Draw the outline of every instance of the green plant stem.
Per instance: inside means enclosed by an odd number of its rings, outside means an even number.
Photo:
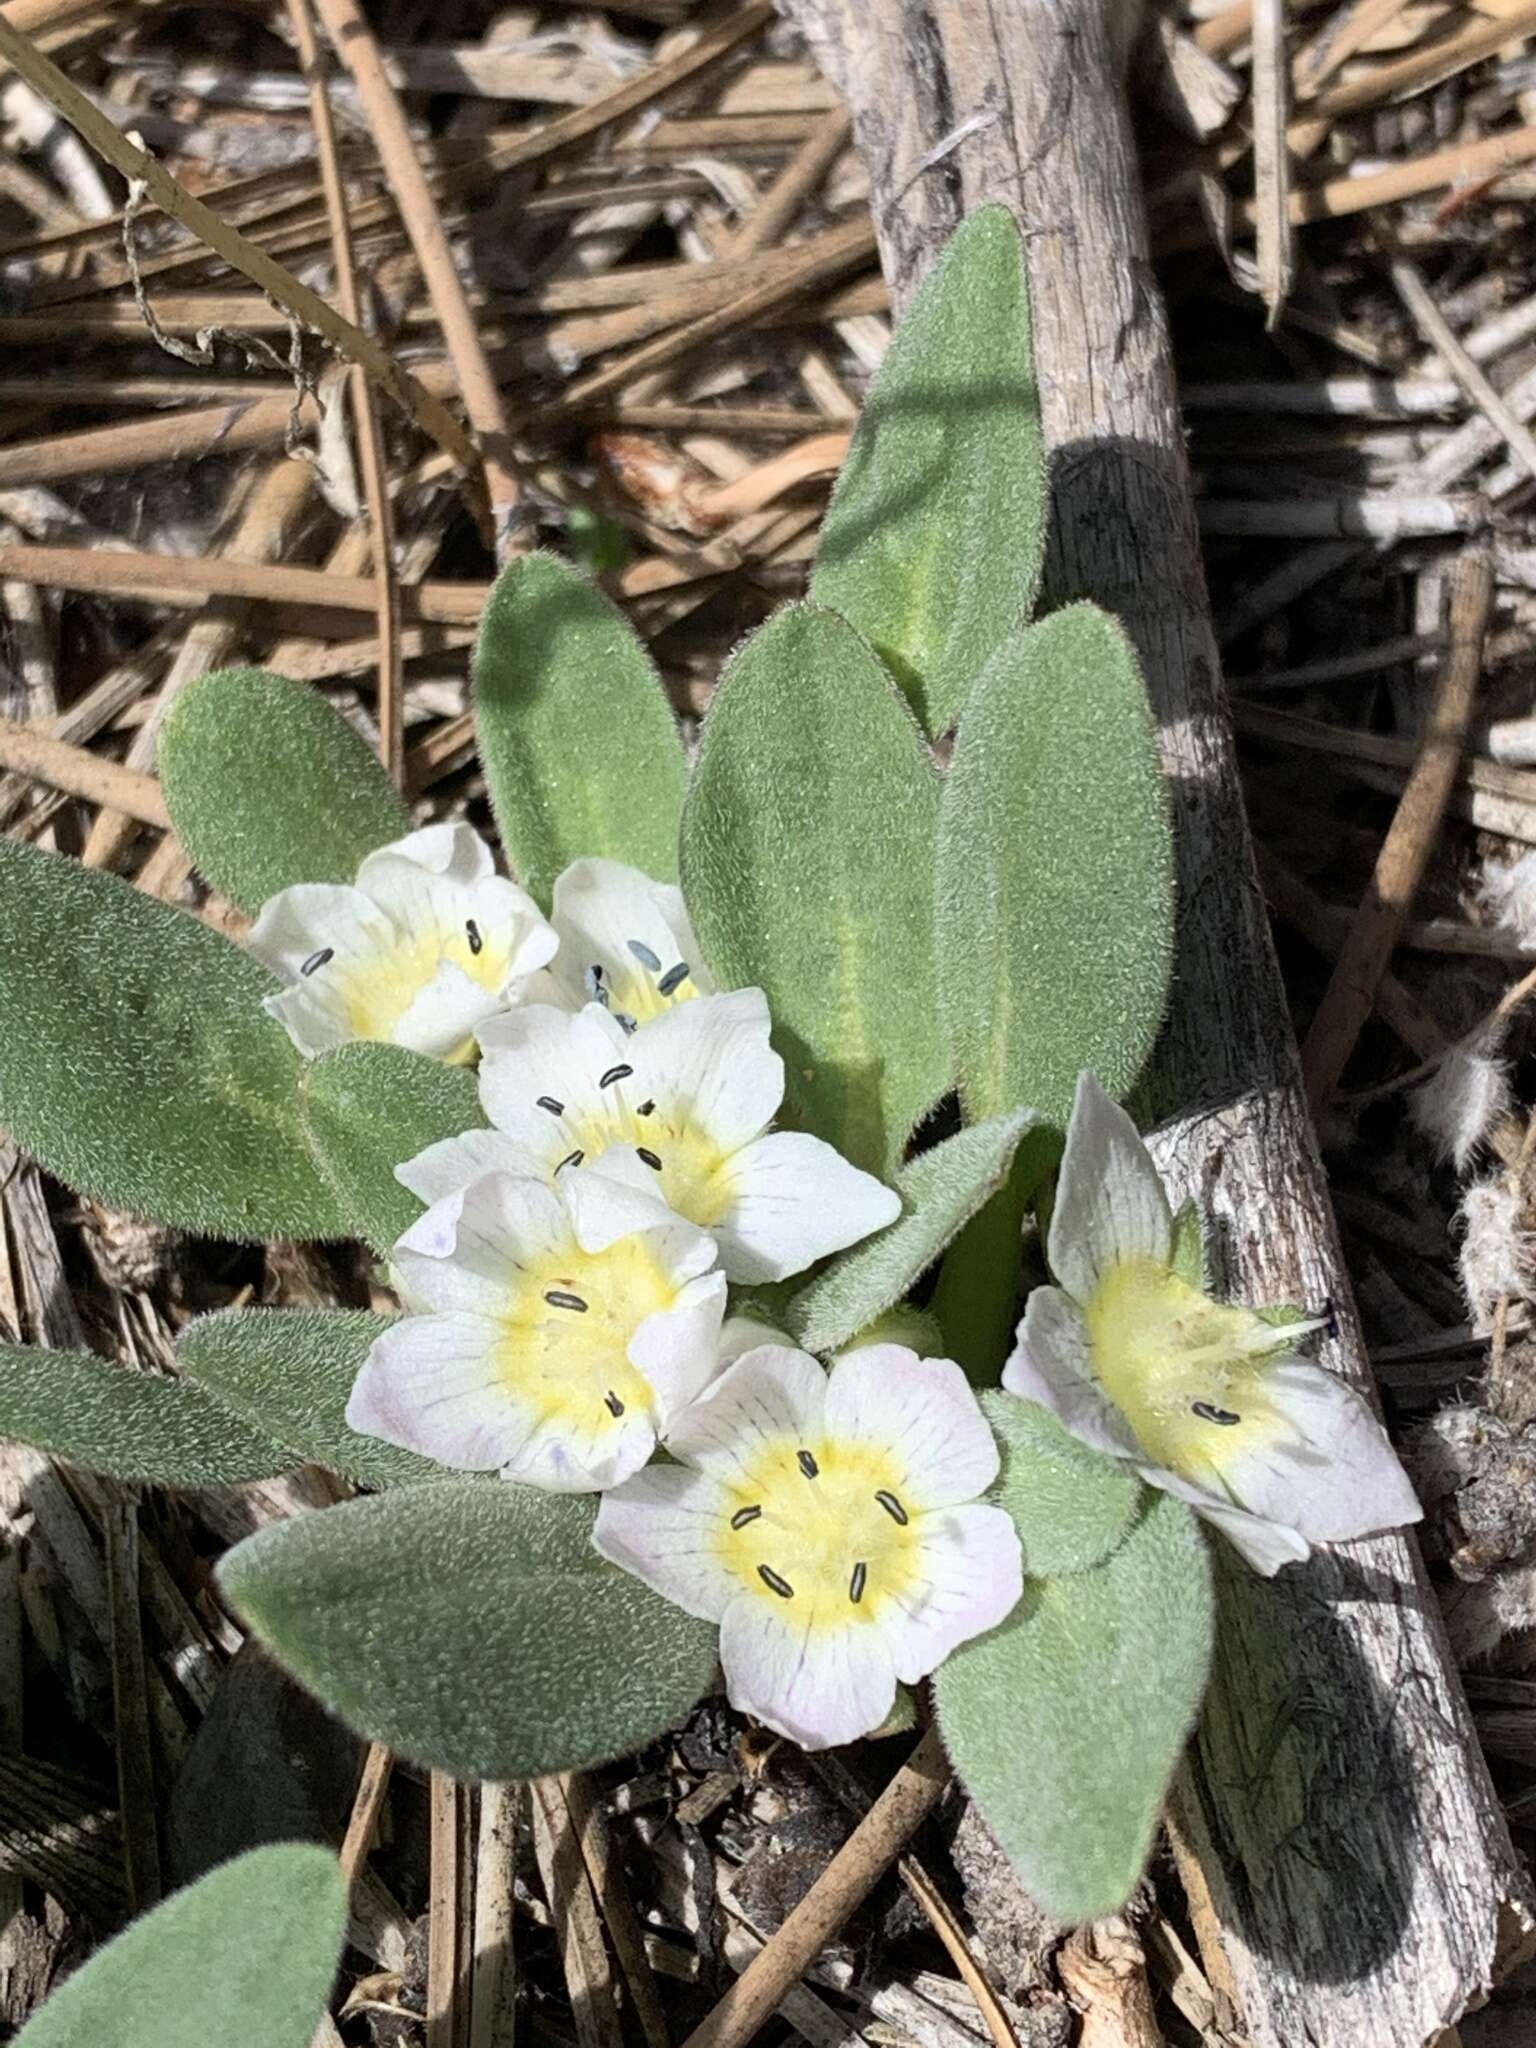
[[[1012,1342],[1018,1289],[1022,1227],[1027,1206],[1043,1175],[1037,1147],[1021,1146],[1005,1183],[959,1234],[945,1256],[932,1306],[941,1324],[947,1355],[961,1364],[974,1385],[995,1385]]]

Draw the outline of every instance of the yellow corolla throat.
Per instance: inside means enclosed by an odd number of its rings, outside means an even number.
[[[539,1106],[560,1117],[567,1146],[554,1170],[593,1161],[616,1146],[629,1149],[655,1176],[660,1195],[674,1212],[704,1230],[716,1226],[727,1216],[737,1198],[737,1186],[729,1155],[686,1114],[639,1092],[631,1065],[617,1050],[612,1063],[598,1079],[602,1110],[580,1114],[548,1097],[539,1098]]]
[[[802,1443],[787,1438],[763,1450],[728,1488],[715,1538],[718,1558],[743,1589],[784,1610],[802,1628],[831,1630],[876,1622],[891,1602],[907,1599],[922,1581],[921,1547],[904,1469],[878,1448],[826,1439]]]
[[[1288,1333],[1264,1322],[1249,1310],[1217,1303],[1154,1259],[1128,1259],[1107,1266],[1083,1311],[1091,1341],[1094,1372],[1152,1461],[1187,1478],[1209,1482],[1235,1461],[1290,1432],[1290,1426],[1273,1408],[1264,1391],[1264,1360],[1286,1344]]]
[[[337,987],[353,1037],[389,1041],[403,1016],[446,960],[456,965],[490,993],[496,994],[506,982],[510,961],[510,934],[485,931],[473,918],[451,928],[434,923],[394,937],[392,942],[369,954],[365,961],[339,972]],[[306,978],[327,966],[329,955],[323,949],[304,963],[301,972]],[[465,1058],[473,1053],[473,1041],[466,1041]]]
[[[641,1025],[681,1004],[695,999],[699,993],[688,961],[666,962],[650,947],[640,940],[628,940],[629,962],[589,966],[586,971],[587,994],[622,1020]]]
[[[681,1290],[639,1238],[627,1238],[598,1254],[583,1253],[576,1246],[529,1259],[511,1274],[494,1364],[506,1391],[545,1422],[590,1432],[604,1432],[639,1414],[654,1419],[654,1396],[649,1383],[630,1361],[627,1347],[646,1317],[675,1307]]]

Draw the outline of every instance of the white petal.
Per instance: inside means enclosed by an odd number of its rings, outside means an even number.
[[[969,1503],[922,1516],[919,1523],[922,1579],[918,1587],[883,1604],[878,1624],[890,1643],[898,1678],[913,1685],[937,1668],[958,1645],[998,1625],[1009,1614],[1023,1592],[1022,1547],[1010,1516],[1000,1508]]]
[[[748,1352],[711,1384],[704,1394],[674,1419],[665,1437],[672,1455],[727,1482],[746,1473],[762,1448],[817,1436],[822,1430],[828,1378],[819,1363],[803,1352],[771,1346]]]
[[[470,885],[494,873],[494,861],[488,844],[468,825],[460,821],[434,824],[418,829],[366,856],[357,875],[358,886],[372,893],[374,882],[381,877],[386,891],[397,884],[396,863],[404,863],[430,875]]]
[[[1283,1522],[1314,1543],[1346,1540],[1420,1520],[1422,1509],[1385,1432],[1362,1397],[1338,1377],[1305,1360],[1288,1357],[1265,1369],[1255,1389],[1288,1429],[1277,1437],[1267,1430],[1242,1431],[1242,1452],[1217,1467],[1238,1503],[1263,1519]]]
[[[600,968],[615,1009],[644,1021],[674,1001],[713,990],[700,962],[680,891],[621,863],[596,857],[574,861],[554,883],[552,921],[561,945],[552,968],[573,1008],[589,1000],[593,992],[587,978],[590,968]],[[660,996],[658,982],[684,963],[690,972],[672,996]]]
[[[723,1275],[717,1272],[689,1282],[681,1291],[674,1307],[647,1317],[634,1332],[627,1349],[630,1361],[649,1383],[653,1394],[658,1425],[664,1435],[669,1419],[697,1398],[719,1373],[719,1338],[726,1301],[726,1283]]]
[[[559,1176],[558,1186],[570,1216],[576,1239],[585,1252],[601,1252],[620,1239],[643,1231],[649,1235],[652,1250],[675,1280],[697,1277],[715,1263],[714,1239],[670,1210],[657,1191],[653,1177],[631,1183],[617,1174],[606,1161],[602,1169],[569,1168]]]
[[[710,1476],[687,1467],[658,1465],[649,1467],[601,1497],[592,1541],[598,1552],[689,1613],[707,1621],[718,1622],[739,1586],[717,1554],[717,1533],[729,1510],[724,1489]]]
[[[1055,1277],[1078,1303],[1090,1301],[1103,1268],[1122,1259],[1143,1258],[1166,1264],[1171,1256],[1171,1215],[1161,1180],[1129,1116],[1110,1100],[1091,1073],[1079,1076],[1048,1238],[1048,1259]]]
[[[392,927],[370,898],[357,888],[343,884],[297,884],[265,901],[245,941],[249,951],[284,981],[300,981],[304,964],[325,948],[331,948],[335,965],[342,970],[372,956],[379,946],[391,943]]]
[[[336,1000],[300,984],[263,998],[263,1009],[283,1026],[296,1050],[306,1058],[313,1058],[350,1040],[353,1036],[345,1006]]]
[[[1137,1458],[1142,1450],[1128,1421],[1104,1392],[1093,1373],[1090,1339],[1081,1315],[1072,1299],[1059,1288],[1039,1285],[1030,1293],[1014,1350],[1003,1369],[1002,1385],[1008,1392],[1048,1408],[1071,1434],[1092,1448],[1112,1456]]]
[[[501,1008],[501,995],[482,986],[451,960],[440,961],[430,981],[418,989],[390,1033],[392,1042],[440,1060],[464,1059],[472,1055],[474,1035],[479,1025]]]
[[[1138,1473],[1145,1482],[1182,1500],[1220,1532],[1259,1575],[1271,1577],[1286,1564],[1305,1561],[1311,1554],[1311,1545],[1293,1526],[1256,1515],[1201,1486],[1161,1467],[1139,1466]]]
[[[895,1668],[883,1634],[872,1625],[818,1626],[809,1613],[797,1614],[792,1603],[772,1604],[769,1597],[740,1593],[725,1611],[721,1627],[721,1658],[730,1702],[809,1751],[852,1742],[880,1725],[889,1714],[895,1698]]]
[[[721,1332],[719,1348],[719,1359],[722,1369],[734,1363],[749,1351],[765,1347],[794,1351],[799,1348],[786,1333],[750,1315],[738,1314],[727,1317]]]
[[[656,1446],[655,1418],[640,1408],[630,1408],[616,1420],[597,1406],[580,1425],[567,1420],[539,1419],[515,1452],[504,1461],[501,1470],[506,1479],[556,1492],[598,1492],[628,1480],[645,1466]]]
[[[607,1114],[600,1080],[616,1063],[628,1062],[625,1034],[598,1005],[589,1005],[577,1015],[542,1004],[526,1004],[491,1018],[478,1033],[484,1055],[479,1076],[482,1105],[491,1122],[524,1145],[544,1170],[552,1170],[577,1143],[572,1134],[584,1123]]]
[[[976,1499],[997,1476],[1000,1461],[995,1440],[962,1368],[945,1358],[923,1358],[896,1344],[865,1345],[836,1363],[828,1381],[824,1425],[829,1440],[869,1443],[897,1461],[905,1474],[897,1488],[903,1499],[920,1512]]]
[[[637,1087],[655,1098],[666,1121],[700,1131],[721,1153],[733,1153],[766,1129],[783,1098],[784,1064],[769,1044],[770,1019],[764,992],[750,988],[682,1004],[644,1024],[630,1042]]]
[[[771,1132],[745,1145],[730,1160],[726,1171],[736,1199],[714,1227],[723,1267],[732,1281],[749,1284],[781,1280],[892,1223],[901,1213],[901,1197],[871,1175],[854,1166],[820,1138],[797,1132]],[[735,998],[718,996],[673,1014],[682,1019]],[[647,1027],[643,1035],[662,1030],[670,1018]]]
[[[522,1151],[499,1130],[474,1129],[435,1143],[395,1168],[395,1178],[427,1205],[435,1204],[465,1188],[470,1182],[492,1172],[529,1174]]]
[[[520,1449],[534,1421],[509,1395],[496,1370],[497,1324],[473,1314],[408,1315],[382,1335],[374,1345],[356,1381],[345,1412],[351,1429],[400,1445],[460,1471],[495,1470]]]
[[[538,1180],[492,1172],[430,1207],[396,1243],[392,1260],[406,1294],[434,1311],[459,1310],[494,1316],[505,1311],[522,1258],[555,1252],[573,1242],[569,1215],[557,1192]]]

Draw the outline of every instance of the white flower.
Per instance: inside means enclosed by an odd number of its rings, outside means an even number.
[[[703,967],[680,889],[654,881],[639,870],[608,858],[586,857],[571,863],[555,881],[551,919],[560,944],[545,998],[575,1009],[596,1000],[630,1023],[643,1023],[715,989]]]
[[[1050,1408],[1083,1443],[1135,1465],[1144,1479],[1184,1500],[1218,1528],[1265,1576],[1308,1555],[1311,1543],[1346,1540],[1419,1519],[1421,1509],[1385,1433],[1362,1398],[1335,1376],[1294,1354],[1295,1343],[1322,1322],[1271,1323],[1249,1309],[1218,1304],[1173,1269],[1170,1209],[1158,1174],[1130,1119],[1087,1073],[1079,1078],[1048,1240],[1049,1263],[1060,1285],[1034,1289],[1002,1382],[1009,1391]]]
[[[365,857],[354,884],[298,883],[265,902],[248,939],[250,951],[290,986],[264,1003],[303,1054],[310,1057],[353,1039],[387,1040],[448,1061],[473,1058],[475,1028],[517,996],[519,984],[553,958],[558,937],[524,890],[494,873],[491,851],[465,823],[425,827]]]
[[[922,1359],[898,1346],[875,1346],[837,1364],[829,1375],[805,1353],[767,1346],[744,1354],[672,1425],[666,1445],[678,1463],[653,1466],[602,1497],[593,1541],[600,1552],[689,1612],[721,1624],[721,1659],[731,1702],[808,1749],[849,1742],[879,1726],[892,1709],[897,1679],[911,1685],[935,1669],[956,1646],[1004,1620],[1023,1590],[1020,1545],[1008,1514],[976,1500],[998,1474],[997,1446],[962,1371],[949,1360]]]
[[[726,1290],[711,1238],[669,1213],[659,1199],[574,1171],[554,1185],[499,1173],[487,1174],[430,1208],[395,1245],[394,1269],[410,1313],[377,1340],[358,1378],[347,1408],[348,1425],[461,1470],[500,1470],[503,1476],[556,1491],[588,1491],[614,1484],[643,1466],[673,1414],[699,1394],[715,1372]]]
[[[480,1099],[494,1127],[441,1141],[397,1169],[399,1180],[429,1204],[489,1168],[550,1178],[574,1164],[659,1192],[672,1209],[716,1238],[724,1272],[733,1282],[754,1283],[778,1280],[896,1220],[900,1197],[810,1134],[768,1130],[785,1088],[783,1062],[770,1046],[768,1008],[761,990],[745,989],[676,1007],[630,1033],[596,1003],[575,1014],[536,1004],[500,1015],[481,1027]]]

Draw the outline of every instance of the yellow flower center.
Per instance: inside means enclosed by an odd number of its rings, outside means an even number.
[[[628,1147],[655,1176],[658,1192],[675,1213],[705,1230],[717,1225],[731,1209],[738,1191],[729,1155],[677,1106],[661,1104],[641,1093],[621,1049],[616,1048],[612,1064],[600,1078],[603,1110],[582,1115],[569,1110],[563,1119],[573,1149],[589,1164],[611,1147]]]
[[[496,1371],[509,1391],[538,1414],[540,1421],[603,1429],[634,1413],[653,1415],[654,1401],[650,1384],[629,1360],[628,1346],[639,1326],[649,1315],[675,1307],[680,1290],[640,1236],[622,1239],[601,1253],[585,1253],[575,1245],[531,1258],[509,1272],[506,1304],[501,1313],[502,1335],[495,1350]]]
[[[341,975],[338,988],[354,1038],[390,1041],[407,1010],[434,978],[443,961],[452,962],[492,995],[501,989],[509,969],[512,935],[509,929],[487,931],[472,919],[453,927],[432,924],[408,933],[398,932],[392,943],[369,955],[365,962]],[[468,1038],[451,1056],[460,1061],[473,1057],[474,1041]]]
[[[743,1589],[792,1614],[797,1625],[820,1631],[873,1623],[890,1603],[908,1595],[922,1578],[915,1509],[904,1493],[906,1470],[879,1447],[822,1438],[802,1443],[787,1439],[762,1450],[729,1489],[726,1516],[716,1534],[717,1556]]]
[[[631,1018],[638,1024],[647,1022],[671,1009],[696,998],[699,993],[691,972],[682,961],[664,962],[655,970],[638,960],[604,970],[602,986],[613,1012]]]
[[[1154,1259],[1128,1259],[1108,1266],[1084,1311],[1096,1377],[1127,1419],[1150,1460],[1191,1480],[1220,1484],[1222,1470],[1232,1461],[1285,1433],[1287,1426],[1271,1407],[1263,1388],[1263,1361],[1283,1345],[1283,1333],[1246,1309],[1219,1304]]]

